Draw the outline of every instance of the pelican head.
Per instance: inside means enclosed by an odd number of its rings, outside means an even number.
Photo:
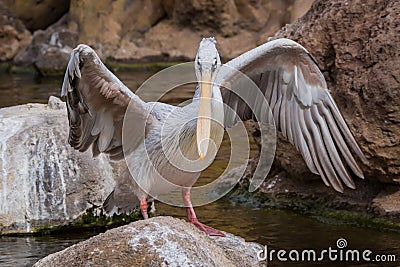
[[[197,142],[198,152],[201,160],[203,160],[207,152],[209,143],[211,126],[211,107],[213,95],[212,90],[212,84],[214,80],[221,63],[220,57],[216,47],[216,40],[213,38],[203,38],[199,46],[195,61],[195,70],[200,90],[200,95],[197,125]]]

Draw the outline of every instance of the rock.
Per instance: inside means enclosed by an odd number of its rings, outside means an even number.
[[[75,29],[79,30],[79,42],[88,44],[107,56],[111,57],[116,53],[126,55],[129,60],[128,52],[132,49],[131,56],[138,52],[134,48],[142,37],[142,33],[147,31],[166,15],[160,0],[147,0],[137,1],[119,0],[115,1],[105,0],[100,1],[84,0],[71,1],[70,16],[69,24],[71,29]],[[155,50],[152,55],[157,54]],[[91,21],[98,21],[95,24]],[[91,9],[91,13],[86,11]],[[143,50],[148,50],[145,46]]]
[[[344,194],[340,194],[324,186],[319,176],[313,175],[307,168],[300,154],[290,144],[279,137],[274,165],[271,174],[260,190],[260,195],[295,208],[309,208],[316,207],[322,209],[328,207],[336,209],[355,210],[366,212],[371,205],[370,211],[376,215],[399,219],[392,214],[398,212],[394,207],[400,207],[400,199],[396,192],[400,192],[400,122],[400,41],[398,17],[400,10],[400,1],[374,1],[320,0],[315,2],[306,15],[297,21],[281,29],[272,39],[286,37],[299,42],[315,57],[327,81],[332,94],[349,127],[370,162],[366,165],[359,162],[365,176],[365,180],[355,179],[357,190],[346,189]],[[258,131],[254,130],[255,136],[259,135]],[[259,159],[253,159],[253,164]]]
[[[14,58],[14,64],[21,66],[35,65],[43,74],[47,74],[52,67],[57,72],[68,63],[63,63],[68,50],[79,43],[84,43],[93,47],[102,59],[106,60],[136,63],[145,63],[157,61],[167,61],[172,62],[193,60],[201,37],[213,36],[217,38],[221,55],[225,60],[235,57],[259,44],[264,43],[267,37],[272,36],[280,27],[302,15],[312,5],[313,0],[265,1],[230,0],[180,1],[143,0],[139,1],[121,0],[73,0],[70,4],[69,13],[57,22],[44,31],[35,31],[32,43],[29,47]],[[50,36],[57,33],[65,32],[69,32],[73,41],[68,47],[64,44],[59,49],[49,44]]]
[[[313,54],[324,73],[333,96],[341,112],[359,144],[369,160],[369,165],[361,165],[367,180],[377,180],[381,182],[400,184],[400,163],[399,159],[400,151],[400,106],[398,102],[400,95],[400,43],[398,16],[400,9],[400,1],[389,1],[384,4],[379,1],[350,1],[342,0],[330,1],[320,0],[315,3],[310,11],[302,18],[296,22],[283,28],[276,34],[275,38],[282,37],[290,38],[302,44]],[[282,167],[287,168],[283,162]],[[286,151],[285,156],[290,153]]]
[[[372,211],[379,214],[380,215],[388,217],[397,220],[395,219],[400,220],[400,207],[399,202],[400,196],[400,192],[399,188],[395,187],[389,187],[387,188],[381,192],[373,199],[371,207]]]
[[[260,244],[246,242],[242,239],[226,232],[226,237],[210,237],[201,232],[190,224],[182,220],[169,217],[156,217],[146,220],[138,221],[125,226],[113,229],[72,246],[62,251],[47,256],[36,263],[34,267],[57,266],[65,267],[70,266],[266,266],[266,262],[257,262],[257,252],[263,248]]]
[[[95,217],[101,213],[102,202],[113,189],[114,183],[114,178],[120,171],[120,165],[110,162],[106,156],[100,156],[93,159],[90,152],[81,153],[70,147],[67,141],[68,133],[68,124],[65,103],[52,96],[49,105],[37,104],[29,104],[0,109],[0,234],[11,233],[27,233],[34,232],[47,227],[63,226],[78,223],[87,215]]]
[[[59,98],[54,96],[50,96],[49,98],[47,107],[52,110],[58,110],[65,109],[65,102],[64,102]]]
[[[40,29],[44,29],[58,20],[68,11],[69,7],[69,1],[47,0],[36,1],[28,0],[2,0],[6,6],[12,10],[16,14],[18,18],[22,20],[28,29],[32,31]]]
[[[303,1],[246,1],[222,0],[214,1],[210,0],[202,1],[174,1],[146,0],[138,1],[118,0],[114,1],[108,0],[97,1],[87,0],[76,0],[71,2],[68,26],[70,30],[79,31],[79,42],[91,45],[108,59],[113,60],[134,62],[173,61],[193,60],[198,44],[202,37],[209,36],[215,36],[218,40],[222,55],[225,59],[232,58],[255,46],[262,43],[278,29],[308,9],[312,2],[311,0]],[[298,2],[303,3],[303,8],[294,10],[294,5]],[[98,21],[93,25],[92,21]],[[93,11],[88,13],[87,9]]]
[[[58,48],[60,47],[42,45],[42,47],[39,52],[39,54],[35,61],[35,65],[41,73],[45,75],[48,74],[61,72],[65,71],[66,67],[71,55],[72,49],[68,47],[62,48],[64,47]]]
[[[66,25],[68,16],[65,16],[58,22],[45,30],[39,30],[34,32],[31,44],[16,55],[13,63],[17,66],[27,66],[34,65],[43,75],[55,73],[63,73],[65,70],[73,48],[78,44],[78,36],[77,32],[66,29]]]
[[[5,61],[12,60],[15,55],[29,44],[31,40],[31,35],[29,31],[25,27],[22,21],[21,21],[0,1],[0,62]]]

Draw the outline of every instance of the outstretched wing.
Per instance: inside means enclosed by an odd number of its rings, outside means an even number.
[[[140,98],[133,93],[112,73],[107,69],[93,49],[86,45],[81,44],[76,47],[71,55],[64,78],[61,95],[66,98],[69,122],[69,137],[68,141],[71,146],[80,151],[86,151],[92,144],[93,156],[97,156],[100,153],[104,152],[109,154],[111,159],[117,160],[123,158],[122,139],[122,130],[124,117],[129,105],[129,126],[133,129],[128,129],[130,136],[134,142],[128,142],[130,151],[134,150],[142,139],[145,127],[151,127],[151,119],[146,111],[145,104]]]
[[[275,121],[276,127],[301,153],[310,171],[321,176],[324,182],[328,186],[332,185],[335,190],[343,192],[342,181],[350,188],[355,188],[354,183],[345,166],[344,161],[358,177],[363,178],[363,174],[350,151],[349,146],[362,160],[366,159],[345,122],[328,90],[326,82],[315,61],[304,47],[289,39],[279,39],[267,43],[243,54],[227,63],[226,66],[236,69],[250,77],[255,84],[260,88],[270,107]],[[243,120],[255,118],[252,109],[232,92],[225,89],[222,94],[225,103],[237,112],[238,116]],[[226,76],[224,82],[228,83],[235,79],[233,74]]]

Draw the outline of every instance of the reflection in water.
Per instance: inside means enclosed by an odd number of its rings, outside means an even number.
[[[305,263],[292,264],[275,262],[271,262],[268,266],[285,266],[289,265],[308,266],[399,266],[400,256],[400,234],[381,232],[375,230],[363,229],[345,225],[334,225],[323,223],[315,219],[299,215],[292,212],[252,208],[239,205],[237,206],[225,198],[208,205],[196,208],[196,212],[200,220],[208,225],[243,237],[249,241],[255,241],[275,249],[298,249],[311,248],[319,250],[326,249],[330,246],[335,247],[336,240],[341,237],[347,239],[349,249],[369,249],[376,253],[397,254],[397,264],[378,264],[332,263],[326,262],[317,264]],[[91,232],[58,236],[30,237],[0,237],[0,266],[30,266],[39,259],[51,253],[58,251],[98,233]],[[10,106],[32,102],[46,103],[49,96],[54,95],[59,96],[62,81],[62,77],[38,77],[34,75],[11,75],[0,72],[0,107]],[[229,159],[229,142],[225,139],[215,161],[201,176],[196,186],[212,181],[223,172]],[[125,82],[128,87],[134,90],[144,81],[154,73],[150,71],[118,72],[118,77]],[[195,86],[190,85],[175,89],[161,100],[174,104],[178,104],[192,97]],[[157,203],[157,214],[162,215],[169,215],[182,218],[186,218],[184,209],[172,207],[161,203]],[[255,145],[251,143],[251,154],[254,155],[257,151]]]
[[[395,264],[347,263],[330,262],[310,263],[293,263],[273,262],[267,266],[285,266],[289,265],[304,266],[365,266],[399,266],[400,254],[400,234],[396,233],[380,232],[376,230],[367,229],[346,225],[335,225],[323,223],[315,219],[294,213],[290,211],[273,210],[262,208],[247,207],[242,205],[237,205],[226,199],[222,199],[208,205],[196,208],[196,213],[200,221],[215,228],[226,231],[244,238],[248,241],[253,241],[267,246],[271,249],[279,250],[304,249],[314,249],[319,252],[331,246],[335,250],[337,238],[346,238],[349,249],[358,249],[362,251],[369,248],[375,254],[395,254],[398,260]],[[165,205],[161,203],[157,203],[157,213],[163,215],[169,215],[185,219],[185,210]]]
[[[60,97],[61,89],[63,78],[62,76],[46,77],[39,76],[34,74],[12,75],[0,72],[0,108],[3,107],[11,106],[28,103],[47,103],[48,98],[52,95]],[[133,74],[125,72],[118,76],[124,81],[126,81],[126,85],[134,91],[139,85],[154,73],[150,71],[138,71]]]
[[[97,233],[83,233],[79,234],[71,234],[66,237],[64,236],[23,237],[0,237],[0,266],[31,266],[39,259],[51,253],[53,253],[68,247],[75,243],[76,243],[89,237]]]

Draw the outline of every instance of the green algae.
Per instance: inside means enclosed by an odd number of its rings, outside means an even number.
[[[109,216],[105,215],[103,211],[98,207],[92,207],[86,211],[83,215],[78,217],[77,219],[70,223],[63,225],[49,225],[33,226],[33,230],[28,233],[13,232],[9,233],[0,233],[0,236],[38,236],[42,235],[70,233],[72,232],[99,231],[105,230],[143,219],[142,215],[138,212],[134,212],[129,215],[124,214]]]
[[[230,201],[236,204],[253,207],[269,209],[292,211],[315,219],[325,223],[340,225],[343,224],[359,227],[373,229],[381,231],[391,231],[400,233],[400,216],[398,220],[391,218],[378,215],[368,211],[356,210],[346,209],[346,207],[341,208],[335,207],[331,205],[334,200],[332,196],[320,197],[315,198],[311,197],[288,194],[283,194],[271,195],[258,191],[251,193],[246,190],[247,186],[243,186],[237,187],[226,196]]]

